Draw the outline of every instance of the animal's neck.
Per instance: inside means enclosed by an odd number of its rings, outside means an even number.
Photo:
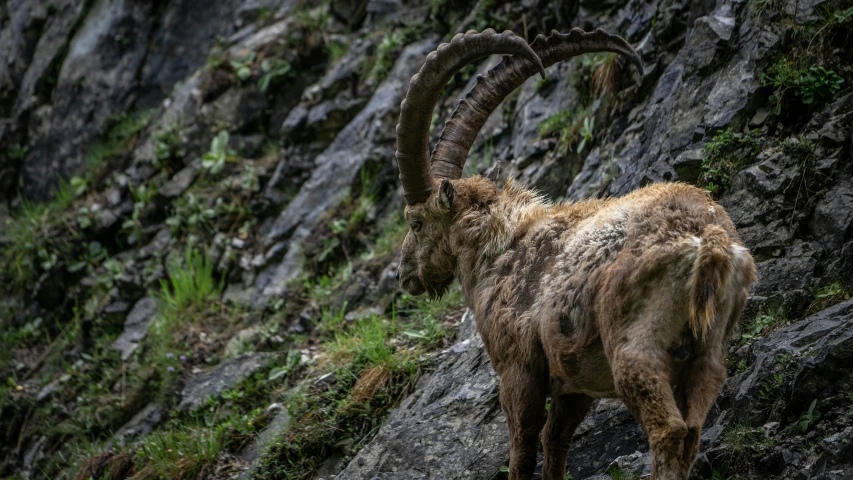
[[[453,251],[457,258],[456,277],[459,281],[466,299],[474,298],[473,293],[479,284],[491,271],[496,259],[510,248],[523,230],[533,223],[549,216],[552,207],[539,193],[515,185],[510,179],[497,200],[485,212],[482,208],[461,214],[456,223],[451,239]]]

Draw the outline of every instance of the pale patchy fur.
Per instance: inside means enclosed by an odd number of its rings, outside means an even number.
[[[563,479],[566,453],[574,431],[586,414],[594,398],[621,398],[646,430],[654,457],[652,479],[685,479],[697,452],[702,423],[725,377],[724,342],[737,321],[755,277],[753,261],[724,210],[702,190],[680,183],[655,184],[619,198],[552,205],[534,192],[508,181],[502,190],[483,176],[437,184],[427,202],[406,208],[406,218],[419,232],[410,231],[404,242],[399,273],[402,287],[413,294],[441,295],[457,277],[493,364],[501,379],[500,400],[510,428],[510,479],[531,479],[536,462],[537,439],[541,432],[545,458],[544,479]],[[546,419],[545,398],[552,398]]]

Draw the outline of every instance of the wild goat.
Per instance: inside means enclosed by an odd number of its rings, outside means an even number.
[[[537,440],[540,434],[544,452],[543,479],[563,479],[567,451],[575,430],[596,398],[620,398],[646,431],[653,454],[652,479],[686,479],[698,449],[702,424],[725,378],[724,351],[726,341],[744,306],[749,286],[755,281],[753,261],[724,210],[701,189],[678,183],[652,185],[621,198],[552,205],[536,193],[508,181],[502,189],[481,175],[459,180],[470,147],[488,116],[511,91],[544,67],[582,53],[606,50],[625,55],[641,69],[640,58],[623,39],[600,31],[540,36],[530,45],[510,32],[498,34],[491,30],[461,34],[429,55],[420,72],[413,77],[397,125],[397,159],[407,204],[405,216],[411,228],[404,241],[398,274],[401,287],[412,295],[442,296],[454,278],[458,279],[500,381],[500,401],[509,427],[511,480],[532,478],[536,463]],[[469,62],[491,54],[510,54],[475,86],[450,117],[430,159],[428,148],[431,116],[441,90],[454,73]],[[546,397],[552,400],[546,419]]]

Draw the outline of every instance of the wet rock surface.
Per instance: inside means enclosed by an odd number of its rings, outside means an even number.
[[[259,370],[269,365],[275,358],[277,354],[269,353],[247,353],[225,361],[219,365],[207,371],[198,373],[191,376],[181,393],[181,400],[177,408],[181,410],[192,410],[202,405],[210,396],[217,396],[223,392],[230,389]]]

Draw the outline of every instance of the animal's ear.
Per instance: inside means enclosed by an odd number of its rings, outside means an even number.
[[[442,179],[439,190],[439,203],[442,208],[448,211],[450,211],[452,207],[454,199],[455,194],[455,190],[451,181],[446,179]]]

